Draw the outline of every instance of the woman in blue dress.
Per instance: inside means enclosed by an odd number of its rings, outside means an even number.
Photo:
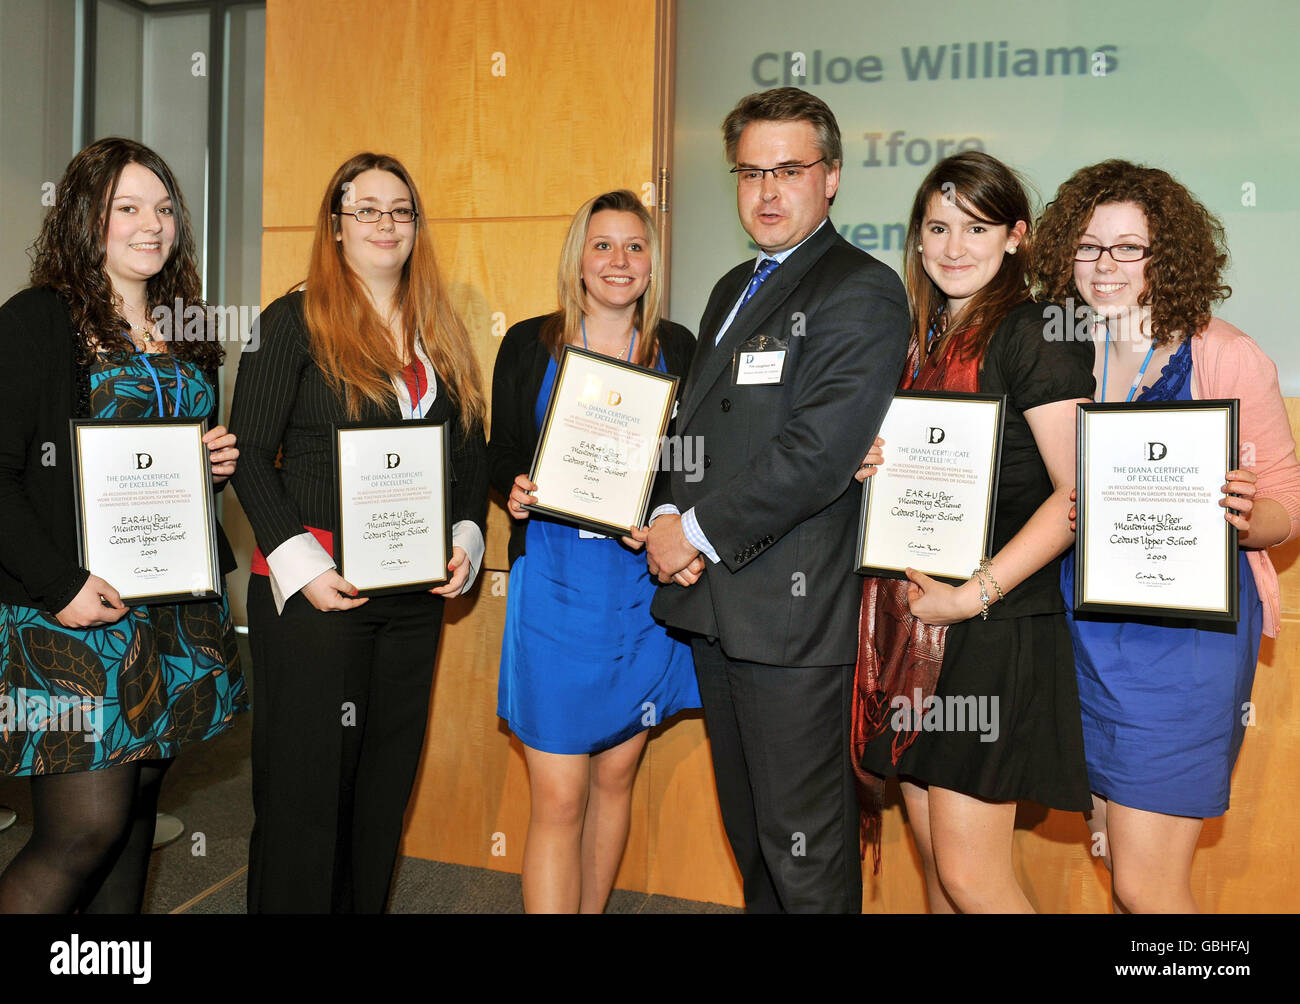
[[[79,565],[68,419],[210,418],[217,414],[216,373],[224,352],[215,338],[171,341],[187,318],[170,316],[177,307],[202,306],[193,239],[175,179],[157,153],[129,140],[105,138],[82,150],[69,165],[35,248],[31,286],[0,307],[0,523],[5,527],[0,562],[0,773],[31,778],[33,835],[0,876],[0,912],[138,912],[141,907],[162,777],[181,747],[223,733],[247,701],[226,599],[135,607],[124,605],[116,587]],[[218,486],[234,472],[234,437],[217,425],[204,435]],[[233,555],[219,532],[222,572],[234,569]]]
[[[559,311],[515,324],[505,336],[494,368],[491,439],[488,450],[491,484],[505,496],[513,522],[510,546],[511,569],[500,673],[498,711],[524,745],[530,780],[531,812],[523,863],[523,894],[527,912],[603,912],[626,843],[632,785],[648,729],[681,710],[700,706],[689,647],[652,620],[649,609],[655,590],[635,540],[604,538],[528,511],[538,487],[527,479],[563,345],[570,344],[683,377],[693,354],[694,340],[687,330],[660,317],[662,293],[658,235],[646,210],[630,191],[615,191],[587,201],[575,214],[563,247],[558,277]]]
[[[1074,614],[1070,616],[1093,809],[1087,816],[1095,844],[1111,869],[1115,909],[1124,912],[1196,912],[1190,884],[1191,863],[1204,819],[1220,816],[1228,809],[1230,776],[1250,717],[1250,694],[1262,633],[1276,634],[1279,610],[1277,578],[1265,549],[1292,537],[1300,527],[1300,472],[1274,365],[1247,335],[1211,315],[1211,307],[1231,292],[1220,280],[1227,259],[1222,226],[1191,193],[1164,171],[1114,160],[1081,169],[1062,185],[1040,222],[1037,274],[1046,298],[1080,297],[1094,312],[1096,400],[1146,402],[1240,398],[1241,469],[1226,472],[1220,505],[1240,536],[1238,623]],[[1074,552],[1062,564],[1062,587],[1068,603],[1074,588]]]

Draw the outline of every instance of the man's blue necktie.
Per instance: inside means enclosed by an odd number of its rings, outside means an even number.
[[[747,303],[766,279],[773,273],[780,263],[775,258],[765,258],[759,264],[748,285],[741,301],[732,317],[731,323],[733,324]],[[715,339],[715,344],[719,343],[725,331],[720,331]]]
[[[750,281],[736,313],[738,317],[740,312],[762,284],[780,264],[775,258],[764,258],[759,264]]]

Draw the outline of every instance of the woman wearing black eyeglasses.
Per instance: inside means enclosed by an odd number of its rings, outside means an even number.
[[[1196,912],[1190,881],[1192,860],[1204,818],[1222,815],[1228,808],[1230,776],[1251,714],[1249,700],[1262,632],[1275,636],[1279,625],[1279,582],[1266,550],[1300,531],[1300,472],[1275,366],[1249,336],[1211,315],[1211,307],[1232,292],[1221,280],[1227,257],[1222,226],[1187,189],[1163,171],[1114,160],[1081,169],[1062,185],[1040,222],[1036,268],[1038,284],[1048,299],[1082,298],[1094,312],[1096,400],[1111,402],[1240,398],[1241,468],[1225,472],[1221,507],[1239,536],[1239,622],[1235,624],[1070,613],[1092,807],[1086,818],[1112,872],[1115,907],[1119,912]],[[1062,586],[1068,601],[1074,590],[1074,552],[1062,564]]]
[[[260,348],[242,356],[230,421],[247,445],[236,489],[258,540],[247,601],[254,666],[253,797],[256,817],[250,845],[249,912],[382,912],[386,903],[405,811],[422,748],[444,601],[469,589],[481,564],[487,487],[482,383],[468,333],[446,298],[413,179],[393,157],[362,153],[343,164],[330,181],[320,207],[306,286],[279,299],[261,316]],[[333,540],[339,521],[330,442],[335,422],[445,422],[449,429],[453,553],[448,584],[431,590],[366,599],[334,569]]]

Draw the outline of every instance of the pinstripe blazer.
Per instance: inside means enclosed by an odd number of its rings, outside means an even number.
[[[338,533],[338,514],[332,468],[332,425],[349,421],[342,399],[332,390],[311,355],[301,291],[277,299],[259,316],[259,338],[250,341],[241,357],[229,426],[238,438],[241,454],[233,484],[263,553],[267,555],[307,526]],[[487,498],[486,446],[482,426],[463,430],[457,409],[442,385],[429,412],[420,422],[449,424],[451,524],[469,519],[485,530]],[[395,400],[385,410],[365,401],[360,419],[371,422],[399,422],[402,418]]]

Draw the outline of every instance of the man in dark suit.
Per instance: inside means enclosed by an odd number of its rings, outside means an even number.
[[[742,875],[749,911],[858,912],[862,901],[857,808],[849,756],[849,722],[861,589],[854,558],[861,493],[852,476],[874,439],[901,373],[908,339],[907,304],[895,272],[840,238],[827,216],[840,179],[842,147],[836,118],[821,100],[797,88],[780,88],[744,97],[723,123],[726,152],[736,175],[740,220],[762,254],[732,269],[714,287],[701,321],[698,345],[677,413],[677,434],[701,437],[703,477],[692,481],[679,470],[671,475],[671,504],[656,506],[646,539],[649,568],[663,583],[652,608],[657,618],[691,633],[725,828]]]

